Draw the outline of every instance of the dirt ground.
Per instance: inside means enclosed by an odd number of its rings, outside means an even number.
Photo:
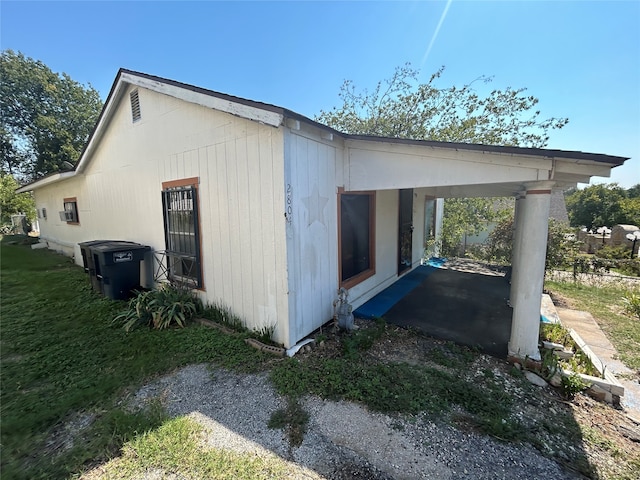
[[[519,379],[512,375],[513,366],[507,362],[488,355],[481,355],[466,374],[477,382],[482,382],[483,376],[477,373],[489,368],[504,384],[505,389],[515,397],[513,416],[524,420],[536,437],[536,447],[541,453],[565,466],[569,470],[575,470],[576,452],[583,452],[592,468],[591,478],[606,479],[622,478],[635,479],[640,478],[640,412],[626,410],[596,401],[585,394],[578,394],[571,400],[565,399],[558,390],[550,386],[523,389]],[[368,353],[372,361],[389,362],[404,362],[409,364],[445,368],[429,361],[430,354],[444,346],[445,342],[395,326],[387,326],[386,332]],[[568,419],[579,424],[582,437],[570,437],[559,432],[554,434],[548,432],[548,425],[563,425]],[[337,347],[335,342],[329,342],[322,348],[317,348],[307,355],[333,356]],[[367,328],[371,322],[363,320],[355,320],[363,328]],[[464,429],[466,425],[454,421],[458,428]]]

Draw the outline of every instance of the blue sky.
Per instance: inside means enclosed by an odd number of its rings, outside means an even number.
[[[242,97],[279,105],[312,118],[323,109],[339,105],[338,91],[344,79],[353,80],[358,87],[374,87],[376,82],[390,76],[396,67],[408,62],[421,69],[421,80],[426,81],[441,65],[447,66],[439,86],[464,85],[483,75],[495,78],[487,88],[524,87],[539,99],[542,117],[569,117],[569,126],[552,133],[548,147],[632,157],[625,165],[614,170],[611,179],[598,179],[628,187],[640,182],[640,1],[543,1],[317,2],[79,2],[0,1],[0,45],[44,62],[55,72],[65,72],[80,83],[91,83],[105,98],[120,66]]]

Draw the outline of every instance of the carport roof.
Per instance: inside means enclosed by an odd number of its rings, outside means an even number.
[[[388,142],[402,144],[428,146],[447,149],[488,152],[501,154],[516,155],[537,156],[547,158],[560,158],[576,160],[583,160],[609,164],[615,166],[621,165],[630,158],[603,154],[551,149],[510,146],[503,146],[479,144],[447,142],[437,141],[382,137],[363,135],[355,135],[347,134],[346,137],[357,140]]]

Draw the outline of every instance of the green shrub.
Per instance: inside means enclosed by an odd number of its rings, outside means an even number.
[[[624,259],[628,259],[630,254],[630,250],[624,246],[611,246],[607,245],[597,250],[596,256],[600,258],[614,260]]]
[[[575,256],[577,253],[580,242],[576,240],[575,231],[564,224],[550,217],[548,225],[548,232],[546,258],[546,269],[555,268],[561,268],[568,266],[567,261]]]
[[[632,316],[634,316],[640,319],[640,291],[629,291],[624,294],[622,299],[625,312]]]
[[[632,259],[621,259],[617,260],[617,268],[620,273],[625,275],[632,276],[640,277],[640,258],[634,258]]]
[[[575,256],[573,260],[573,267],[574,275],[578,273],[609,273],[613,268],[622,274],[632,276],[640,276],[640,259],[636,258],[632,259],[626,258],[621,259],[600,257],[598,252],[597,256],[589,254],[580,254]],[[616,253],[610,253],[611,256]]]
[[[513,244],[514,226],[514,220],[513,216],[510,216],[501,220],[491,232],[489,235],[487,248],[489,259],[495,262],[509,264],[511,261]]]
[[[165,284],[155,290],[138,292],[136,296],[129,301],[127,309],[113,319],[113,323],[121,323],[126,331],[141,325],[146,325],[156,329],[164,329],[174,326],[184,327],[188,321],[192,319],[196,312],[202,309],[201,302],[190,290],[169,284]]]
[[[554,219],[549,219],[546,258],[546,268],[561,268],[570,265],[570,259],[576,257],[580,243],[576,238],[574,229],[569,228],[565,224]],[[511,216],[501,220],[492,231],[489,236],[487,248],[487,260],[494,261],[501,263],[511,263],[512,251],[514,240],[514,218]]]
[[[541,340],[543,340],[559,344],[566,345],[572,341],[569,332],[562,324],[558,323],[540,323],[540,331],[539,335]]]
[[[587,385],[582,379],[579,374],[575,373],[570,374],[562,377],[561,389],[566,398],[572,399],[575,395],[585,389]]]
[[[610,273],[611,269],[616,268],[617,264],[616,260],[612,259],[597,257],[592,257],[590,262],[593,272],[598,273]]]

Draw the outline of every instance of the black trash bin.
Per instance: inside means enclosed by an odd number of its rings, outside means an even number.
[[[120,241],[105,241],[98,244],[88,247],[95,266],[95,275],[98,291],[107,297],[113,299],[129,299],[132,289],[140,288],[140,263],[151,248],[147,246],[132,242]]]
[[[101,282],[96,276],[96,268],[93,254],[91,252],[91,247],[106,243],[112,242],[112,240],[94,240],[90,241],[79,243],[81,251],[85,273],[89,274],[92,287],[95,291],[101,292]]]

